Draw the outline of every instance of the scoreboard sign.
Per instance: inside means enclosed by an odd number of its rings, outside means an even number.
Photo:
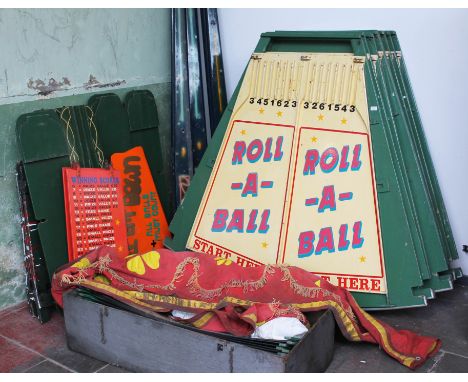
[[[237,101],[187,243],[188,248],[213,255],[229,258],[244,266],[254,266],[260,264],[287,264],[301,267],[349,290],[372,293],[386,293],[385,272],[369,122],[362,58],[347,54],[263,53],[252,56]]]

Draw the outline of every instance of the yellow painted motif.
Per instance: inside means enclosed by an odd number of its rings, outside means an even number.
[[[82,259],[74,264],[73,263],[73,267],[81,269],[86,268],[90,265],[90,260],[89,262],[88,258],[82,258]]]
[[[225,257],[215,257],[215,258],[217,265],[223,265],[228,266],[232,264],[232,260],[224,258]]]
[[[160,254],[156,251],[151,251],[141,255],[136,255],[130,258],[127,262],[127,269],[130,271],[135,273],[139,275],[143,275],[146,273],[146,269],[145,265],[154,270],[159,268],[159,264]]]
[[[147,266],[154,270],[159,268],[159,264],[160,256],[159,252],[155,251],[151,251],[142,255],[142,257],[145,262]]]
[[[146,273],[145,267],[140,255],[137,255],[127,261],[127,269],[132,272],[139,274],[137,275],[142,275]]]

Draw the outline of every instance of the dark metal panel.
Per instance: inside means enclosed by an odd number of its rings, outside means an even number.
[[[282,356],[204,334],[200,331],[189,330],[170,322],[141,316],[127,311],[117,309],[80,298],[74,290],[64,295],[64,312],[68,346],[73,350],[133,371],[142,372],[277,372],[324,371],[332,359],[334,340],[334,321],[330,312],[318,313],[317,322],[288,356]]]
[[[197,20],[197,13],[195,8],[189,8],[187,11],[186,23],[187,21],[187,36],[189,95],[190,106],[192,154],[194,171],[199,164],[207,145],[207,133],[205,113],[205,101],[203,89],[203,81],[201,69],[202,65],[201,60],[202,59],[200,47],[200,33]]]
[[[173,9],[172,12],[172,117],[172,148],[174,155],[173,161],[173,166],[175,182],[175,198],[176,206],[179,206],[183,199],[193,173],[192,155],[190,133],[190,110],[188,86],[187,36],[186,21],[186,9]]]
[[[221,43],[218,21],[217,12],[216,8],[208,8],[206,9],[200,9],[201,21],[201,28],[204,39],[205,67],[210,119],[210,124],[211,134],[212,136],[219,123],[227,104],[222,54]]]

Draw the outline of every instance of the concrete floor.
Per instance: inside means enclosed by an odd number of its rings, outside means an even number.
[[[126,372],[125,370],[69,350],[66,344],[63,316],[57,311],[48,323],[42,325],[30,316],[27,305],[23,303],[0,312],[0,372],[97,372],[101,373]],[[437,298],[430,301],[428,307],[375,313],[375,316],[400,329],[409,329],[421,334],[436,336],[442,340],[441,350],[415,372],[468,372],[468,276],[456,281],[454,290],[437,294]],[[334,359],[326,372],[413,372],[388,356],[375,345],[363,343],[349,343],[337,334]]]
[[[454,283],[454,290],[437,293],[436,298],[429,301],[427,307],[391,311],[373,312],[374,316],[399,329],[405,329],[412,330],[419,334],[437,337],[442,341],[441,350],[415,372],[468,372],[468,277],[465,276]],[[374,345],[365,343],[351,343],[337,336],[335,343],[335,352],[334,359],[326,372],[413,372],[395,361]]]

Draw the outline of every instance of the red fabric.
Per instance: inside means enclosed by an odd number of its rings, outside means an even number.
[[[53,278],[52,293],[58,304],[62,306],[62,293],[69,288],[79,285],[104,293],[141,309],[160,312],[176,309],[195,312],[196,316],[184,322],[206,330],[229,332],[236,335],[248,335],[252,333],[256,325],[279,316],[294,316],[307,323],[302,312],[331,309],[344,336],[352,341],[364,341],[378,344],[391,356],[410,368],[416,368],[440,348],[440,339],[422,336],[406,330],[397,330],[374,318],[360,308],[347,290],[333,285],[317,276],[297,267],[279,266],[260,266],[252,268],[242,268],[228,259],[213,257],[202,253],[186,252],[174,252],[163,248],[141,255],[134,255],[121,259],[113,248],[102,247],[58,270]]]

